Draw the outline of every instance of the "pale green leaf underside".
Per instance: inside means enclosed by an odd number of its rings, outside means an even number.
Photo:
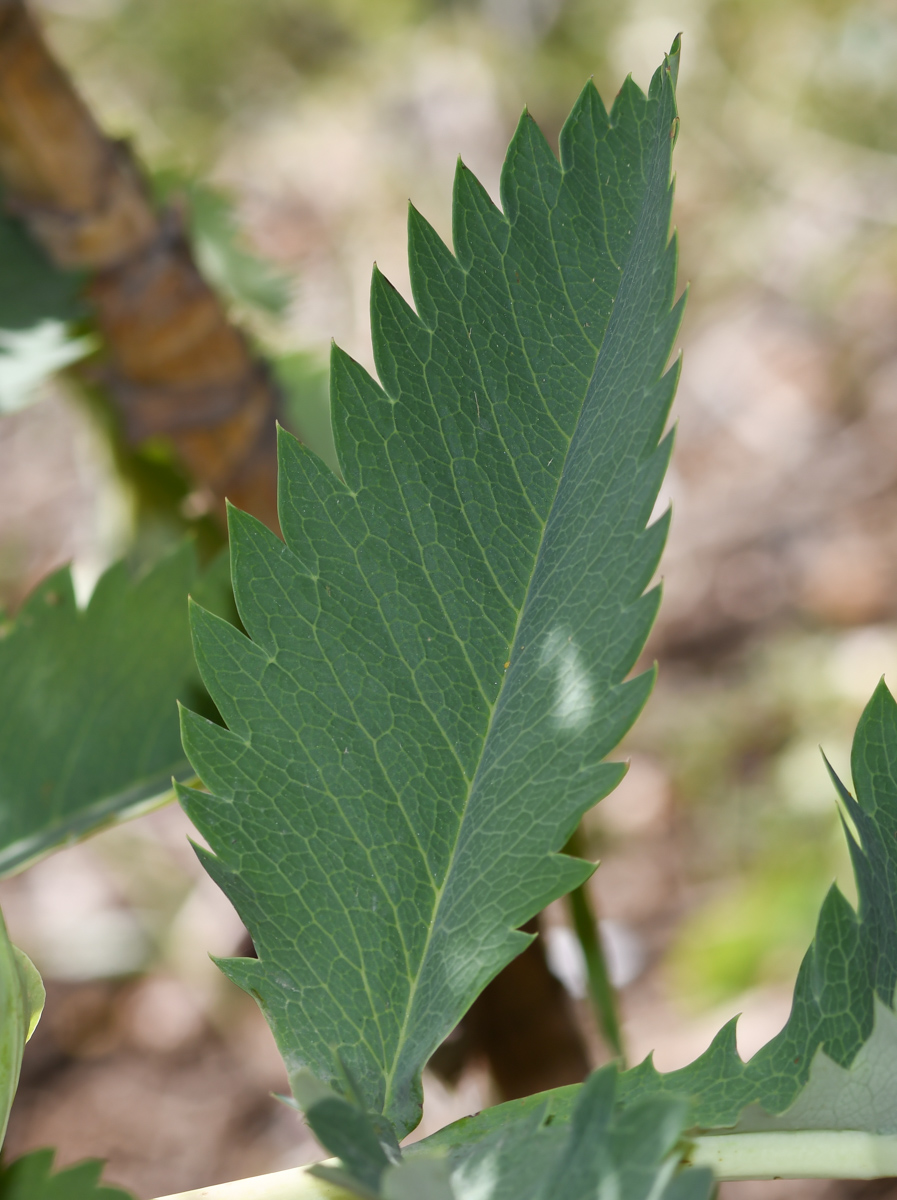
[[[791,1014],[785,1028],[745,1064],[735,1049],[735,1021],[725,1027],[705,1054],[684,1070],[661,1076],[647,1062],[629,1074],[632,1095],[659,1089],[690,1098],[694,1122],[704,1128],[732,1126],[749,1105],[754,1112],[746,1118],[752,1128],[790,1128],[794,1121],[760,1120],[756,1108],[774,1116],[788,1113],[797,1102],[797,1121],[810,1121],[806,1128],[816,1128],[825,1113],[840,1123],[833,1128],[896,1132],[891,1104],[876,1114],[862,1097],[866,1087],[889,1072],[897,1078],[897,1046],[892,1008],[897,987],[897,704],[882,681],[864,712],[855,735],[851,762],[856,799],[835,779],[843,806],[856,834],[844,826],[856,876],[859,903],[856,913],[834,886],[822,906],[815,937],[798,974]],[[874,1065],[868,1057],[871,1037],[880,1053]]]
[[[851,828],[845,827],[857,882],[859,901],[856,912],[834,886],[823,904],[814,940],[799,971],[790,1018],[781,1032],[745,1063],[736,1052],[734,1020],[726,1025],[703,1056],[680,1070],[660,1075],[649,1059],[621,1077],[621,1098],[626,1104],[657,1094],[677,1097],[690,1105],[689,1124],[701,1130],[746,1133],[800,1131],[851,1131],[887,1135],[897,1134],[897,1013],[893,1010],[897,988],[897,704],[882,681],[863,714],[854,740],[852,760],[856,799],[835,779]],[[479,1144],[509,1119],[518,1119],[544,1105],[561,1127],[571,1116],[579,1089],[573,1086],[486,1111],[445,1129],[420,1145],[446,1149]]]
[[[172,774],[184,779],[193,775],[180,744],[176,700],[196,703],[203,695],[192,660],[187,613],[187,592],[211,585],[199,582],[193,550],[188,544],[137,580],[119,563],[101,577],[84,611],[77,607],[68,568],[57,572],[38,586],[0,640],[0,874],[10,873],[57,846],[72,841],[170,791]]]
[[[704,1168],[676,1172],[682,1153],[680,1140],[687,1114],[687,1105],[665,1098],[649,1098],[621,1112],[616,1102],[617,1071],[612,1065],[594,1073],[578,1091],[577,1103],[569,1124],[546,1124],[544,1108],[500,1128],[476,1147],[464,1147],[448,1155],[455,1200],[586,1200],[604,1196],[622,1200],[707,1200],[713,1188],[713,1174]]]
[[[675,119],[671,59],[656,73],[648,98],[628,80],[608,117],[592,84],[585,88],[562,132],[560,165],[528,115],[520,123],[502,172],[500,212],[466,168],[458,168],[454,200],[454,256],[413,209],[409,221],[409,258],[415,313],[377,272],[372,286],[372,334],[380,384],[337,349],[330,376],[334,431],[342,481],[287,434],[280,440],[280,516],[284,542],[241,512],[231,513],[234,594],[248,637],[196,610],[193,639],[203,678],[228,727],[225,731],[185,712],[183,745],[210,794],[183,791],[183,804],[215,853],[202,856],[251,931],[259,959],[223,963],[231,977],[259,999],[291,1073],[307,1067],[339,1088],[351,1078],[366,1107],[405,1133],[419,1120],[421,1066],[485,985],[527,942],[518,925],[590,874],[591,867],[558,854],[582,813],[618,782],[623,768],[603,763],[646,700],[652,673],[625,683],[656,613],[658,592],[643,594],[656,568],[667,520],[646,528],[668,458],[669,440],[659,444],[675,384],[675,370],[663,375],[680,317],[674,301],[676,250],[669,240],[670,165]]]

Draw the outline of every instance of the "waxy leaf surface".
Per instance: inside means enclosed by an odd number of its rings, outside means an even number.
[[[671,155],[675,131],[674,54],[655,75],[648,97],[627,80],[609,115],[589,83],[562,130],[559,163],[529,116],[523,116],[503,166],[500,210],[463,165],[456,174],[452,254],[419,213],[409,213],[409,259],[415,310],[375,271],[371,301],[373,344],[380,383],[337,348],[331,365],[332,414],[341,479],[287,434],[280,441],[280,514],[283,542],[244,513],[231,515],[232,577],[245,635],[197,609],[193,629],[199,669],[228,729],[184,713],[184,747],[209,793],[182,791],[183,804],[212,849],[201,856],[250,929],[259,958],[222,963],[229,975],[258,999],[292,1074],[307,1068],[407,1133],[419,1120],[421,1067],[489,980],[528,943],[518,927],[553,899],[584,881],[593,867],[559,853],[582,814],[619,781],[624,767],[603,761],[635,719],[649,692],[653,671],[627,681],[657,610],[658,592],[648,592],[668,526],[664,517],[646,529],[670,452],[663,431],[676,380],[675,368],[664,374],[680,317],[674,301],[676,252],[669,236]]]

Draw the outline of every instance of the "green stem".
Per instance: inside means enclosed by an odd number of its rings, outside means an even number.
[[[159,1200],[345,1200],[357,1200],[357,1196],[309,1174],[304,1166],[222,1184],[191,1190],[165,1197]]]
[[[694,1139],[685,1161],[686,1165],[710,1167],[718,1180],[827,1178],[832,1179],[871,1179],[897,1176],[897,1136],[838,1130],[814,1130],[701,1136]],[[305,1168],[294,1168],[266,1175],[179,1193],[161,1200],[358,1200],[349,1193],[310,1176]]]
[[[719,1135],[696,1138],[686,1161],[691,1165],[709,1166],[719,1180],[828,1178],[833,1179],[874,1179],[897,1176],[897,1136],[840,1130],[810,1130]]]
[[[595,1018],[607,1044],[620,1064],[621,1068],[625,1067],[625,1056],[615,990],[611,982],[599,931],[598,917],[586,883],[573,890],[568,898],[574,929],[580,943],[585,960],[589,993]],[[571,837],[565,848],[566,853],[579,857],[586,857],[584,839],[580,827]]]

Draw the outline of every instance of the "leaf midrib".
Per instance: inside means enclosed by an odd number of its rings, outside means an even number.
[[[476,768],[468,786],[443,882],[438,889],[417,971],[413,976],[391,1068],[385,1082],[384,1111],[389,1112],[393,1098],[393,1087],[416,997],[428,957],[436,926],[436,919],[445,893],[453,874],[456,858],[472,797],[480,777],[485,751],[501,701],[506,689],[508,677],[506,673],[494,701],[491,706]],[[547,512],[552,512],[568,469],[570,447],[581,420],[589,390],[612,322],[614,306],[627,273],[634,249],[637,243],[646,201],[647,181],[643,173],[643,193],[634,225],[635,231],[611,304],[608,320],[600,343],[596,349],[592,370],[587,380],[573,432],[569,437],[561,430],[567,442],[563,466],[559,474]],[[538,564],[544,549],[544,533],[548,517],[544,520],[539,518],[542,532],[523,600],[518,611],[510,644],[512,655],[530,595]],[[482,368],[477,351],[473,349],[478,371],[482,379]],[[530,367],[540,398],[544,402],[535,372]],[[557,262],[556,241],[552,236],[552,248]],[[512,305],[515,327],[519,331],[516,312]],[[563,279],[563,272],[558,261],[558,271]],[[565,295],[570,299],[565,285]],[[549,211],[556,211],[557,204]],[[528,354],[525,361],[530,365]],[[591,339],[585,338],[592,345]]]

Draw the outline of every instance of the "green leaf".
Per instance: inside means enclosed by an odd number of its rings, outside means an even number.
[[[724,1130],[748,1134],[766,1131],[819,1130],[897,1134],[897,1012],[897,704],[883,681],[877,688],[858,725],[851,758],[856,800],[832,772],[845,813],[844,826],[854,867],[859,900],[856,912],[834,886],[824,901],[813,943],[804,959],[796,983],[791,1014],[784,1029],[746,1063],[739,1057],[735,1042],[736,1019],[724,1026],[704,1055],[680,1070],[660,1075],[649,1058],[621,1077],[621,1099],[627,1104],[645,1096],[666,1095],[689,1103],[689,1125],[703,1131]],[[579,1089],[573,1086],[494,1108],[453,1125],[421,1143],[439,1150],[479,1143],[507,1120],[546,1106],[559,1126],[569,1120]]]
[[[187,544],[138,579],[132,579],[123,563],[113,566],[100,579],[85,610],[78,609],[68,568],[57,572],[38,587],[0,638],[0,875],[12,872],[57,846],[76,839],[110,821],[124,818],[170,792],[172,775],[184,780],[192,774],[180,744],[176,699],[199,701],[211,712],[197,681],[191,655],[186,598],[191,586],[200,588],[193,549]]]
[[[371,303],[374,348],[381,385],[337,348],[332,355],[331,394],[340,479],[288,434],[280,438],[280,517],[285,543],[240,511],[231,513],[232,576],[246,636],[197,609],[192,619],[201,675],[229,728],[183,713],[184,747],[210,794],[181,790],[182,804],[214,851],[199,853],[251,931],[259,959],[226,961],[223,970],[259,1000],[292,1076],[306,1068],[340,1088],[339,1052],[368,1112],[385,1114],[401,1137],[419,1120],[421,1067],[491,978],[528,944],[518,927],[553,899],[584,881],[594,867],[559,854],[582,814],[619,782],[625,767],[602,762],[637,716],[654,682],[652,670],[626,682],[655,616],[659,592],[645,594],[666,536],[666,517],[646,529],[668,459],[671,441],[662,435],[678,371],[664,372],[681,314],[674,302],[676,251],[669,239],[671,154],[675,129],[674,54],[655,75],[648,97],[627,80],[609,115],[588,83],[561,132],[560,165],[528,114],[518,125],[501,177],[502,212],[463,165],[455,176],[454,256],[413,208],[408,222],[414,312],[375,270]]]
[[[0,331],[26,331],[46,321],[65,323],[81,319],[87,312],[79,296],[84,282],[83,272],[59,269],[31,235],[24,222],[0,209],[0,322]]]
[[[816,1120],[838,1119],[835,1127],[897,1133],[894,1104],[873,1108],[864,1089],[873,1072],[891,1070],[891,1078],[897,1077],[897,1041],[893,1011],[897,984],[897,705],[882,680],[857,727],[852,754],[852,770],[857,796],[855,800],[832,772],[851,829],[844,823],[860,897],[856,913],[834,885],[824,901],[814,940],[799,970],[790,1017],[784,1029],[745,1064],[735,1048],[735,1020],[725,1026],[706,1053],[690,1066],[661,1077],[648,1061],[630,1073],[631,1094],[660,1089],[690,1098],[694,1123],[705,1128],[733,1126],[747,1105],[759,1106],[766,1114],[783,1114],[799,1099],[795,1114],[801,1128],[817,1128]],[[791,1128],[792,1122],[771,1122],[756,1113],[746,1115],[745,1128]],[[800,1097],[808,1081],[813,1085]]]
[[[40,975],[30,958],[17,947],[13,946],[13,950],[16,960],[23,991],[26,1021],[25,1038],[26,1044],[31,1038],[42,1014],[46,998],[46,992]]]
[[[10,942],[3,919],[0,913],[0,1147],[4,1140],[9,1115],[18,1084],[24,1047],[34,1031],[44,1006],[45,992],[40,976],[28,957]]]
[[[192,246],[197,264],[208,282],[232,301],[273,316],[281,316],[290,302],[288,280],[273,265],[252,252],[244,242],[235,216],[233,202],[227,194],[179,171],[169,169],[157,173],[153,179],[154,191],[160,200],[169,201],[177,197],[185,200]]]
[[[589,1200],[610,1195],[620,1200],[707,1200],[713,1187],[713,1174],[707,1169],[676,1171],[684,1149],[681,1139],[688,1109],[683,1103],[654,1096],[621,1112],[616,1102],[617,1074],[614,1065],[595,1072],[578,1091],[577,1102],[569,1124],[548,1124],[543,1109],[501,1127],[483,1141],[449,1154],[456,1197],[488,1196],[490,1200]]]
[[[16,411],[30,402],[38,385],[51,374],[89,354],[96,346],[92,338],[70,336],[68,325],[86,314],[79,295],[83,284],[83,273],[58,269],[33,238],[22,221],[0,209],[0,414]]]
[[[308,1071],[300,1071],[293,1076],[292,1085],[298,1105],[304,1110],[307,1123],[323,1147],[341,1159],[340,1169],[325,1165],[310,1168],[310,1172],[323,1179],[354,1188],[363,1196],[378,1196],[384,1171],[399,1160],[400,1152],[391,1128],[381,1129],[362,1108],[337,1094]]]
[[[279,357],[272,362],[272,368],[283,397],[286,426],[335,473],[339,474],[339,465],[333,438],[329,392],[329,375],[327,369],[308,353],[299,352]]]
[[[447,1161],[440,1158],[420,1156],[410,1160],[406,1159],[384,1171],[381,1189],[382,1200],[456,1200],[456,1194],[452,1188]]]
[[[304,1072],[298,1081],[301,1101],[313,1130],[328,1150],[341,1155],[342,1165],[319,1164],[307,1169],[309,1174],[364,1200],[466,1200],[471,1197],[486,1197],[490,1200],[589,1200],[608,1195],[625,1200],[707,1200],[714,1181],[710,1170],[677,1171],[686,1148],[682,1136],[689,1106],[681,1100],[650,1096],[623,1110],[617,1102],[618,1070],[613,1064],[594,1073],[578,1091],[570,1122],[553,1124],[543,1103],[521,1117],[512,1116],[479,1140],[435,1147],[433,1138],[410,1146],[402,1157],[396,1145],[386,1155],[364,1113]]]
[[[121,1188],[101,1184],[99,1180],[103,1164],[98,1160],[86,1160],[52,1174],[54,1150],[42,1149],[19,1158],[0,1169],[0,1200],[131,1200],[130,1194]]]

